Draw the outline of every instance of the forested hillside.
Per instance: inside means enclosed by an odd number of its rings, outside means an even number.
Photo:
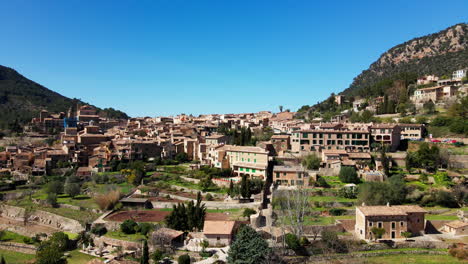
[[[86,104],[78,99],[71,99],[53,91],[35,82],[28,79],[13,69],[0,65],[0,128],[7,128],[8,125],[17,120],[21,123],[29,122],[32,118],[36,116],[40,110],[45,109],[52,113],[65,112],[74,104]],[[99,109],[100,115],[115,118],[129,118],[126,114],[113,108]]]

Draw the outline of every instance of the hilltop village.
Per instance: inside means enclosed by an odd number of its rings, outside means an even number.
[[[378,114],[388,99],[384,96],[373,98],[351,98],[333,94],[331,102],[335,107],[350,106],[331,117],[317,116],[302,118],[296,112],[284,111],[234,114],[185,115],[135,118],[119,120],[99,116],[95,108],[88,105],[73,106],[67,113],[50,113],[43,109],[26,127],[11,126],[12,134],[0,140],[0,186],[2,202],[0,212],[0,248],[20,252],[39,259],[52,257],[37,248],[50,246],[57,255],[71,262],[78,259],[91,263],[146,263],[224,263],[258,254],[260,260],[272,263],[299,263],[371,256],[385,252],[399,252],[412,251],[424,254],[449,255],[465,258],[468,233],[468,191],[466,184],[468,162],[466,114],[467,99],[466,68],[444,79],[433,75],[419,77],[409,100],[414,106],[412,113]]]

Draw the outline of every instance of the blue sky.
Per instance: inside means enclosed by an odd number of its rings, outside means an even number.
[[[151,116],[184,113],[188,114],[252,112],[263,110],[277,111],[279,104],[294,111],[304,104],[313,104],[348,87],[354,77],[367,67],[389,48],[412,38],[436,32],[454,24],[468,21],[468,0],[438,1],[337,1],[267,1],[241,0],[231,1],[217,0],[207,1],[161,0],[135,1],[131,0],[97,1],[1,0],[2,26],[0,37],[0,64],[14,68],[27,77],[68,97],[75,97],[101,107],[113,107],[124,111],[133,116]]]

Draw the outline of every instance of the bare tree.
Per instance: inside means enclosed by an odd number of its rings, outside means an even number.
[[[34,209],[32,206],[29,206],[24,208],[24,213],[23,224],[25,227],[28,223],[32,215],[33,215]]]
[[[278,202],[279,210],[282,212],[278,218],[282,228],[286,226],[290,227],[292,233],[299,237],[303,236],[304,228],[304,221],[309,204],[308,198],[309,196],[309,191],[301,187],[295,190],[291,190],[277,191],[279,204]]]
[[[324,228],[322,227],[324,226],[311,226],[310,229],[311,234],[313,239],[313,241],[315,241],[319,235],[320,235]]]

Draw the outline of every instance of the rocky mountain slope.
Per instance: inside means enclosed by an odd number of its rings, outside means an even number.
[[[369,69],[365,70],[355,78],[349,88],[343,91],[342,94],[347,95],[378,95],[382,93],[382,90],[374,87],[384,80],[388,80],[392,81],[401,78],[402,74],[411,75],[412,77],[427,74],[446,75],[450,76],[451,72],[458,69],[468,67],[468,24],[462,23],[450,27],[437,33],[421,37],[415,38],[392,48],[380,56],[378,60],[370,65]]]

